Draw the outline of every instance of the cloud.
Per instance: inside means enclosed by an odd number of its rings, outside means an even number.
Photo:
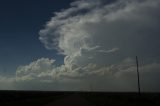
[[[1,84],[0,89],[3,90],[12,90],[16,88],[14,84],[15,80],[15,77],[11,76],[1,76],[0,74],[0,86]]]
[[[42,59],[38,59],[37,61],[32,62],[28,65],[24,66],[19,66],[16,72],[16,78],[17,82],[19,80],[25,81],[26,80],[37,80],[41,81],[42,78],[44,82],[45,81],[52,79],[52,75],[51,70],[55,67],[54,64],[55,60],[50,59],[46,58],[40,58]]]
[[[15,80],[15,79],[11,77],[1,76],[0,77],[0,82],[11,82]]]
[[[118,51],[120,49],[118,48],[113,48],[109,50],[99,50],[99,52],[104,53],[113,53]]]
[[[90,90],[90,86],[93,86],[92,90],[115,91],[136,91],[137,89],[137,76],[136,69],[135,60],[128,58],[124,60],[119,63],[110,65],[111,66],[106,66],[100,67],[95,64],[91,63],[85,66],[81,67],[77,67],[73,69],[70,69],[64,66],[64,65],[57,67],[54,66],[53,61],[46,58],[42,58],[35,61],[30,64],[25,66],[20,66],[22,67],[17,69],[17,75],[13,82],[17,88],[18,89],[23,89],[28,90],[26,89],[35,90],[86,90]],[[159,83],[159,74],[160,64],[158,63],[152,63],[150,64],[140,65],[140,79],[143,91],[159,91],[160,88]],[[47,66],[47,68],[43,68],[43,72],[40,67],[40,69],[35,68],[35,67],[39,67],[39,63],[41,63],[41,66]],[[44,88],[44,86],[48,86],[50,88]],[[52,68],[48,70],[48,67],[52,67]],[[48,65],[45,64],[47,63]]]
[[[159,51],[158,46],[159,44],[157,40],[159,31],[159,11],[158,13],[159,5],[159,1],[155,0],[151,1],[149,0],[145,0],[140,2],[137,0],[133,1],[129,0],[119,0],[110,4],[102,4],[104,0],[97,0],[94,2],[89,0],[85,1],[77,1],[73,3],[69,9],[64,10],[60,12],[56,12],[55,16],[47,23],[45,28],[40,31],[40,38],[41,42],[45,44],[45,47],[52,49],[56,49],[62,54],[66,55],[69,59],[73,63],[77,65],[84,64],[88,63],[87,57],[91,56],[94,57],[93,62],[97,62],[101,61],[102,55],[104,59],[103,63],[109,63],[110,60],[119,61],[118,58],[123,59],[130,56],[137,55],[146,57],[154,55],[158,56]],[[121,52],[119,52],[119,55],[113,57],[109,55],[103,55],[90,48],[92,48],[99,46],[100,51],[105,50],[109,50],[114,47],[121,48]],[[84,4],[87,4],[88,8],[85,7]],[[70,11],[74,9],[74,12]],[[86,12],[82,12],[83,9]]]
[[[113,2],[107,3],[103,0],[95,0],[94,2],[91,0],[79,0],[72,3],[71,4],[70,8],[55,13],[51,20],[47,22],[45,28],[39,31],[40,36],[39,39],[44,44],[47,49],[55,49],[61,54],[65,56],[63,65],[59,66],[54,65],[55,60],[44,58],[39,59],[33,62],[28,65],[19,67],[17,70],[16,77],[17,81],[29,81],[52,82],[56,83],[57,81],[62,84],[61,88],[65,88],[67,84],[70,85],[71,83],[70,89],[75,87],[72,85],[76,85],[77,89],[82,87],[79,86],[85,85],[84,87],[88,86],[91,82],[96,90],[117,90],[115,91],[124,90],[136,90],[137,88],[136,84],[135,61],[133,57],[137,56],[143,59],[143,64],[140,65],[141,74],[146,77],[142,78],[143,86],[148,88],[143,90],[160,90],[160,88],[158,85],[158,78],[160,66],[158,59],[160,53],[159,46],[160,33],[159,29],[160,25],[159,22],[160,15],[158,10],[160,9],[160,1],[156,0],[133,0],[117,0]],[[151,77],[150,83],[148,85],[146,82]],[[155,61],[147,61],[148,58],[153,58],[151,59]],[[157,78],[152,77],[150,75],[150,73]],[[149,86],[151,83],[153,86]]]

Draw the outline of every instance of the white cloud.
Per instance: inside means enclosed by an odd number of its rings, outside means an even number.
[[[61,54],[65,55],[64,64],[60,66],[55,66],[54,64],[55,60],[43,58],[33,62],[28,65],[19,67],[17,70],[16,77],[17,81],[25,81],[60,82],[65,85],[62,87],[66,87],[65,83],[66,84],[79,82],[76,87],[79,87],[84,84],[93,83],[95,90],[133,90],[137,89],[136,84],[135,61],[127,57],[132,57],[137,55],[141,58],[146,58],[150,57],[156,61],[160,53],[159,46],[160,33],[159,29],[160,25],[159,22],[160,15],[158,10],[159,10],[160,1],[156,0],[119,0],[115,2],[109,4],[105,4],[103,0],[95,0],[94,2],[91,0],[80,0],[72,3],[70,8],[59,12],[56,12],[54,17],[48,22],[47,21],[46,27],[39,32],[40,36],[39,39],[44,44],[47,49],[56,49]],[[159,62],[151,62],[147,63],[144,59],[144,63],[141,66],[142,74],[146,76],[145,80],[150,77],[146,70],[150,70],[149,73],[151,73],[151,70],[156,70],[152,74],[159,73]],[[160,88],[157,84],[159,80],[156,80],[152,77],[150,82],[155,82],[155,86],[149,87],[143,80],[144,86],[151,88]]]
[[[29,80],[37,80],[41,81],[42,78],[43,80],[44,81],[51,80],[53,75],[52,75],[51,71],[54,67],[54,64],[55,60],[50,59],[46,58],[43,58],[39,59],[36,61],[30,63],[29,65],[23,66],[18,67],[18,68],[16,72],[16,79],[17,81],[22,80],[22,81]]]
[[[90,57],[91,60],[97,64],[102,61],[101,57],[104,58],[102,63],[108,63],[111,59],[109,54],[105,56],[99,53],[92,49],[93,48],[98,46],[97,50],[103,51],[106,54],[104,51],[109,50],[113,48],[113,51],[121,47],[121,52],[111,60],[118,61],[115,59],[119,58],[123,59],[131,55],[131,56],[135,55],[144,56],[152,55],[159,52],[158,47],[159,44],[157,40],[160,37],[156,34],[160,32],[158,30],[159,24],[159,12],[157,11],[159,8],[159,1],[155,0],[151,1],[150,0],[146,0],[139,2],[137,0],[131,1],[133,0],[119,0],[109,5],[105,4],[102,4],[103,0],[97,0],[95,2],[88,0],[86,1],[76,1],[72,7],[61,12],[57,12],[55,16],[49,21],[44,29],[40,31],[40,40],[44,43],[46,47],[52,49],[54,48],[59,50],[59,52],[67,56],[68,60],[72,63],[78,65],[82,64],[82,66],[90,61],[87,57]],[[83,6],[84,4],[88,6],[91,5],[92,9]],[[70,11],[74,9],[74,12]],[[82,12],[83,9],[86,12]]]

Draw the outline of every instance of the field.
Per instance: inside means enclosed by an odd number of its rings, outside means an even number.
[[[63,92],[45,91],[0,91],[0,106],[62,106],[66,105],[66,106],[70,105],[83,106],[144,106],[160,106],[160,93],[141,93],[141,95],[137,94],[139,93],[135,93],[129,92],[131,93],[125,92],[77,92],[75,91],[71,92],[67,91]]]

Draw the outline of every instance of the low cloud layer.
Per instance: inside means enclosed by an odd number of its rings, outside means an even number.
[[[96,90],[109,91],[136,91],[137,89],[137,76],[136,69],[135,60],[128,58],[124,60],[117,64],[114,64],[109,66],[99,67],[95,64],[91,64],[91,63],[83,67],[77,67],[73,69],[69,69],[65,67],[65,65],[59,66],[61,67],[57,67],[56,68],[54,64],[52,64],[54,60],[50,60],[46,58],[42,58],[35,61],[28,65],[18,68],[17,73],[16,81],[16,85],[20,85],[17,87],[21,87],[21,89],[40,90],[93,90],[98,91]],[[159,85],[159,75],[160,63],[151,63],[149,64],[141,65],[140,68],[140,74],[141,87],[143,91],[159,91],[160,86]],[[44,66],[42,72],[41,69],[37,68],[35,67],[39,67],[43,68],[41,67]],[[48,70],[48,66],[49,67],[53,68]],[[47,67],[45,67],[47,62],[48,63]],[[41,66],[39,66],[39,61],[41,64]],[[27,86],[24,88],[22,87]],[[38,86],[41,85],[43,86]]]
[[[160,87],[158,75],[160,75],[160,63],[159,59],[160,55],[159,43],[160,35],[159,37],[160,32],[159,27],[160,29],[160,16],[159,12],[160,6],[160,1],[156,0],[118,0],[109,3],[104,0],[79,0],[72,2],[70,7],[59,12],[55,12],[55,15],[46,24],[45,28],[39,31],[40,36],[39,38],[41,42],[45,45],[46,49],[56,49],[58,53],[65,56],[64,60],[64,64],[60,66],[55,66],[55,59],[42,58],[29,64],[25,66],[20,66],[17,70],[16,75],[16,79],[17,83],[26,82],[34,82],[47,83],[52,84],[53,88],[57,90],[64,88],[63,90],[86,90],[90,88],[89,86],[92,85],[92,89],[96,90],[117,91],[133,91],[137,90],[137,83],[135,61],[135,57],[137,54],[140,59],[140,74],[142,77],[141,81],[142,85],[142,89],[145,91],[159,91]]]

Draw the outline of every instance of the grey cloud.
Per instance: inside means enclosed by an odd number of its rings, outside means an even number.
[[[99,50],[99,52],[106,53],[113,53],[119,51],[119,48],[113,48],[109,50]]]
[[[0,89],[3,90],[12,90],[16,89],[15,85],[14,84],[16,80],[16,78],[12,76],[0,76],[0,86],[1,84]]]
[[[76,68],[70,70],[65,67],[66,66],[56,67],[52,69],[48,72],[44,71],[45,72],[37,71],[36,76],[32,76],[29,74],[32,74],[31,70],[26,69],[26,67],[30,67],[31,65],[26,66],[22,67],[21,71],[21,76],[17,76],[16,79],[16,85],[19,89],[23,89],[20,87],[32,85],[33,89],[37,89],[37,87],[34,87],[34,84],[37,84],[38,87],[40,83],[42,86],[47,85],[51,87],[51,88],[47,88],[43,89],[41,86],[39,89],[44,90],[52,90],[50,89],[57,90],[81,90],[81,89],[85,90],[89,90],[90,88],[90,84],[94,86],[94,90],[102,90],[111,91],[109,90],[116,91],[136,91],[137,89],[137,81],[136,64],[134,59],[128,58],[124,60],[117,64],[113,64],[109,66],[106,66],[100,67],[95,64],[91,63],[85,66]],[[140,65],[140,73],[141,79],[140,79],[143,91],[159,91],[160,88],[159,83],[159,74],[160,64],[158,63],[153,63],[151,64],[146,64]],[[45,58],[40,60],[42,61],[44,60],[42,63],[45,63]],[[27,74],[26,73],[27,71],[31,71]],[[32,63],[36,63],[36,60],[35,62]],[[33,72],[34,74],[34,69]],[[65,87],[68,86],[67,88]],[[27,88],[30,89],[32,88]],[[67,89],[62,89],[65,88]]]

